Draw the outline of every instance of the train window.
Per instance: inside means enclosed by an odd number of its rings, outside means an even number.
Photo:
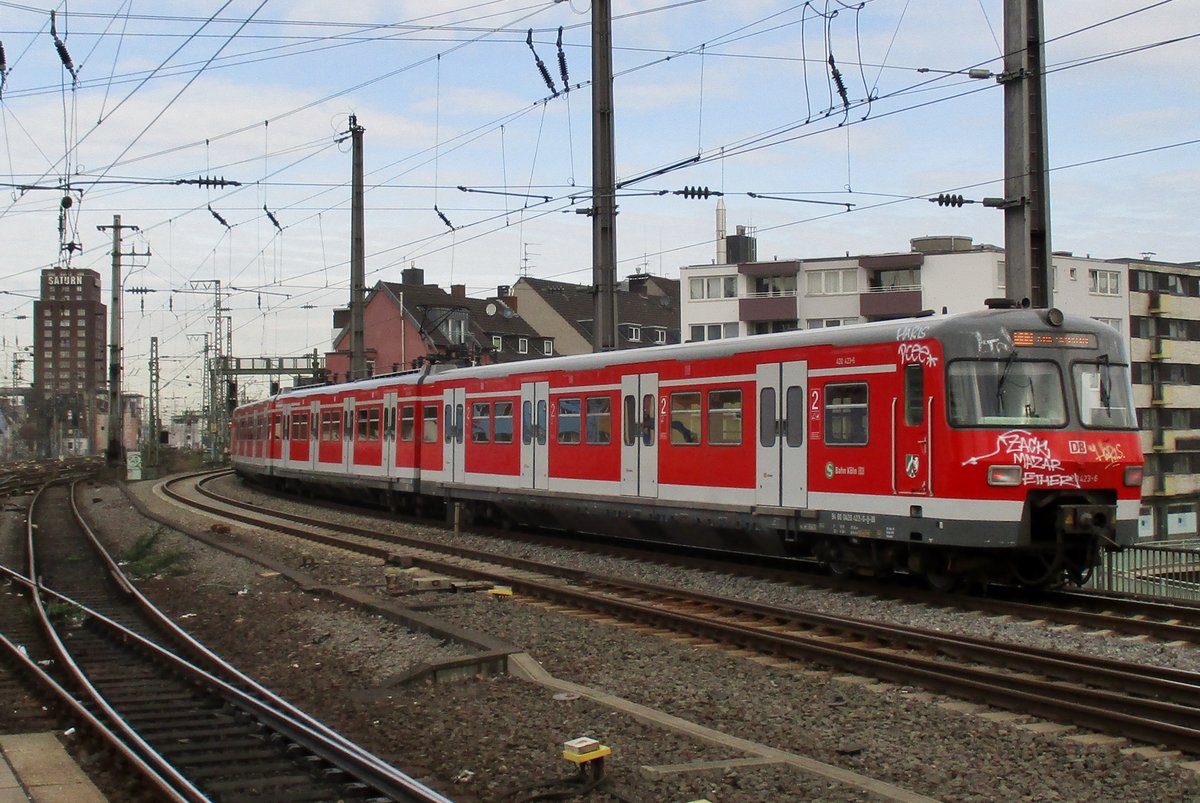
[[[513,402],[494,402],[493,434],[495,443],[513,443]]]
[[[862,446],[868,443],[868,386],[864,383],[828,385],[824,388],[825,410],[825,427],[824,432],[825,442],[829,445],[842,446]]]
[[[356,436],[357,441],[375,441],[380,439],[380,429],[381,409],[377,407],[356,410],[357,431]]]
[[[626,395],[623,400],[622,421],[623,441],[626,446],[631,446],[635,444],[636,440],[636,398],[632,395]]]
[[[456,404],[454,414],[454,434],[455,442],[459,444],[463,444],[464,434],[464,404]]]
[[[709,443],[723,445],[739,445],[742,440],[742,391],[736,389],[708,391],[708,433]]]
[[[415,405],[405,405],[401,407],[400,420],[400,440],[406,442],[412,442],[415,438]]]
[[[905,417],[905,423],[910,426],[920,426],[924,420],[925,399],[924,386],[924,372],[923,367],[920,363],[906,364],[904,369]]]
[[[476,443],[489,443],[491,439],[491,403],[484,402],[482,403],[474,403],[472,407],[471,430],[471,442]]]
[[[656,403],[654,394],[645,394],[643,397],[642,414],[642,435],[643,445],[648,446],[652,446],[655,442],[656,429],[655,425],[656,417]]]
[[[785,396],[786,417],[784,427],[784,431],[786,445],[793,448],[803,446],[804,432],[806,423],[807,411],[806,399],[803,387],[799,386],[791,386],[786,389]]]
[[[291,420],[291,440],[307,440],[309,436],[309,417],[307,413],[293,413]]]
[[[778,422],[776,418],[777,407],[776,392],[774,387],[761,388],[759,402],[759,437],[760,445],[764,447],[771,447],[776,445],[778,437]]]
[[[1074,390],[1081,422],[1086,427],[1110,429],[1137,429],[1137,420],[1129,397],[1130,379],[1128,366],[1103,363],[1075,363],[1072,367]]]
[[[537,402],[537,415],[536,426],[537,444],[540,446],[545,446],[547,442],[547,403],[544,399]]]
[[[587,443],[597,445],[609,444],[611,440],[611,400],[607,397],[595,397],[586,399],[586,434]]]
[[[438,405],[424,405],[422,420],[422,440],[426,443],[436,443],[438,436]]]
[[[341,411],[322,411],[320,423],[320,441],[336,441],[341,439],[341,432],[342,416]]]
[[[446,424],[444,428],[444,442],[448,444],[451,443],[453,437],[452,426],[452,405],[446,404],[444,407],[444,417]]]
[[[522,403],[522,443],[529,446],[532,442],[534,430],[532,416],[532,402],[527,400]]]
[[[578,444],[581,440],[581,398],[560,398],[557,403],[557,442],[561,444]]]
[[[1059,427],[1067,423],[1062,380],[1058,367],[1054,362],[1017,359],[1015,352],[1004,360],[958,360],[950,363],[947,371],[948,391],[948,407],[950,422],[953,426],[1030,427]]]
[[[674,445],[698,445],[701,437],[701,394],[697,392],[682,392],[670,394],[670,442]]]

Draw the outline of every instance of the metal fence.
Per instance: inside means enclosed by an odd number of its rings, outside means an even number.
[[[1096,590],[1126,592],[1173,599],[1200,600],[1200,538],[1186,541],[1173,541],[1168,544],[1138,545],[1126,548],[1123,552],[1106,554],[1087,586]]]

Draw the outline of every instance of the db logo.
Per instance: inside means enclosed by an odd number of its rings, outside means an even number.
[[[1074,455],[1087,455],[1087,446],[1085,441],[1079,440],[1070,440],[1068,443],[1069,454]]]

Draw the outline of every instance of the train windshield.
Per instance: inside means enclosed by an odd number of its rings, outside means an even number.
[[[949,417],[952,425],[966,427],[981,426],[1060,427],[1068,423],[1062,377],[1057,364],[1050,361],[1022,360],[1015,350],[1004,360],[961,360],[950,363],[948,370],[949,398]]]
[[[1086,427],[1110,429],[1133,429],[1137,428],[1136,417],[1130,398],[1130,378],[1128,366],[1112,364],[1105,359],[1094,363],[1075,363],[1072,368],[1074,384],[1081,422]]]

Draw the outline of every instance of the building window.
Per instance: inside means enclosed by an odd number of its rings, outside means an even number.
[[[494,350],[498,352],[502,350],[502,336],[492,336],[492,346]]]
[[[811,319],[806,319],[806,329],[815,329],[835,327],[854,324],[859,322],[858,317],[851,317],[847,318]]]
[[[698,445],[700,441],[701,413],[701,394],[697,392],[681,392],[671,394],[670,401],[670,443],[674,445]]]
[[[655,342],[658,344],[665,344],[667,341],[667,333],[665,329],[657,328],[655,330]]]
[[[845,269],[812,271],[807,273],[807,294],[811,296],[822,295],[830,295],[849,294],[858,292],[857,281],[858,273],[856,268]]]
[[[1121,318],[1095,317],[1094,319],[1111,327],[1119,332],[1122,330],[1122,324],[1123,322]]]
[[[795,296],[797,291],[796,274],[777,276],[755,277],[753,287],[753,295],[761,297],[782,296]]]
[[[689,295],[692,300],[731,298],[737,298],[737,276],[711,276],[709,277],[693,277],[689,283]]]
[[[553,356],[553,341],[548,339],[543,341],[543,354],[546,356]]]
[[[1116,271],[1093,269],[1089,271],[1089,293],[1099,295],[1116,296],[1120,294],[1120,273]]]
[[[524,337],[518,338],[518,345],[517,349],[518,353],[523,354],[528,353],[528,339]]]
[[[637,325],[630,325],[628,338],[630,342],[641,342],[641,326]]]

